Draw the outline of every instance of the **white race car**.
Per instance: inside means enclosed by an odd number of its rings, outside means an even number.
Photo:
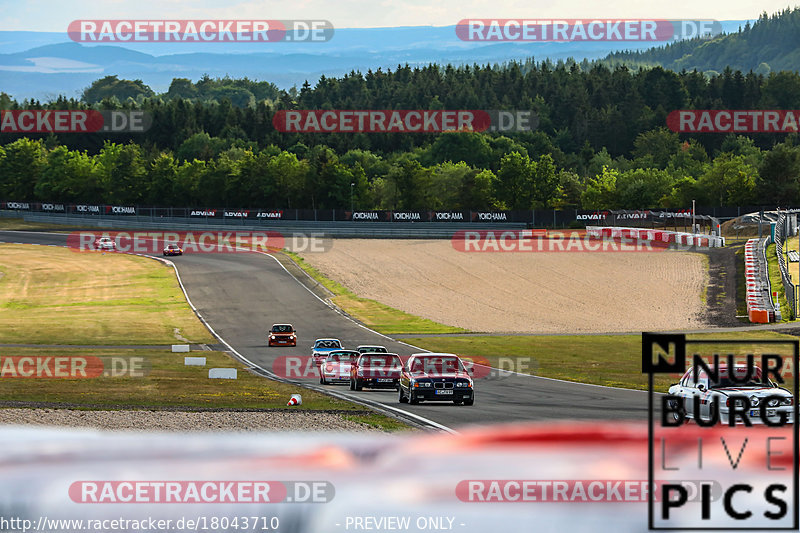
[[[388,353],[386,347],[378,345],[360,345],[355,349],[360,353]]]
[[[351,366],[359,356],[359,352],[351,350],[334,350],[327,354],[319,367],[320,380],[320,384],[326,385],[332,383],[350,383]]]
[[[785,413],[787,424],[793,420],[793,407],[794,399],[791,393],[770,380],[762,381],[762,373],[759,367],[754,367],[750,377],[746,382],[741,383],[747,375],[747,365],[735,365],[734,369],[735,383],[730,377],[727,365],[720,364],[718,379],[714,380],[702,368],[698,368],[696,382],[693,368],[687,370],[680,382],[671,386],[668,392],[670,396],[682,398],[682,406],[680,400],[674,399],[666,400],[674,420],[700,419],[704,421],[710,421],[718,415],[719,422],[727,425],[735,403],[739,410],[744,410],[751,423],[762,424],[761,409],[766,400],[765,414],[770,422],[777,423],[781,420],[781,412]],[[741,416],[736,416],[735,424],[744,424]]]
[[[96,250],[107,250],[112,251],[116,249],[116,244],[114,240],[109,237],[101,237],[94,240],[94,245]]]

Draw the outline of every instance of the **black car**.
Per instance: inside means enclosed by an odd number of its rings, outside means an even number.
[[[399,403],[417,404],[421,401],[451,401],[456,404],[474,405],[474,393],[472,377],[459,357],[453,354],[437,353],[419,353],[411,356],[406,362],[401,373],[399,383]]]

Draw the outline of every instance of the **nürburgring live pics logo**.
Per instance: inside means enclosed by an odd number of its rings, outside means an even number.
[[[684,335],[642,333],[642,369],[648,375],[649,419],[648,481],[653,487],[648,498],[648,525],[650,530],[798,530],[798,436],[797,413],[798,383],[795,374],[791,399],[783,378],[789,376],[788,368],[797,369],[800,342],[796,339],[723,340],[719,339],[687,340]],[[710,474],[722,490],[722,498],[711,498],[711,488],[701,488],[699,499],[690,498],[679,482],[688,475]],[[658,373],[679,376],[668,394],[654,394],[654,378]],[[674,481],[654,484],[655,479]]]

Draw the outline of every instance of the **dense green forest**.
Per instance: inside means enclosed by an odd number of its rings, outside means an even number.
[[[800,77],[796,72],[744,73],[727,68],[717,75],[652,68],[610,67],[602,63],[530,62],[498,66],[400,66],[390,71],[353,72],[340,78],[321,77],[316,85],[285,91],[268,82],[243,79],[175,79],[166,93],[158,94],[140,81],[107,76],[87,87],[81,100],[60,98],[52,102],[14,101],[0,93],[0,109],[140,109],[152,115],[153,125],[146,133],[90,134],[0,134],[0,199],[23,201],[98,202],[127,205],[340,208],[350,205],[351,188],[359,209],[479,209],[688,207],[695,198],[701,206],[766,205],[800,205],[800,151],[795,134],[678,134],[665,129],[667,113],[677,109],[800,109]],[[508,109],[533,111],[540,118],[536,131],[513,133],[337,133],[289,134],[276,131],[271,122],[276,111],[291,109]],[[747,30],[775,22],[771,17]],[[794,21],[796,10],[780,16]]]
[[[611,53],[604,62],[612,66],[624,63],[630,67],[647,66],[660,66],[674,71],[695,70],[709,74],[716,74],[728,68],[745,72],[752,71],[762,74],[781,71],[797,71],[800,66],[800,8],[788,9],[770,16],[765,11],[752,25],[748,23],[737,32],[708,39],[699,38],[676,42],[663,47],[656,47],[644,51]]]

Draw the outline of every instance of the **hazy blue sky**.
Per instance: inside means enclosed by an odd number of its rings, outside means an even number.
[[[787,0],[763,0],[757,3],[743,0],[644,0],[610,0],[599,2],[564,0],[559,2],[528,0],[287,0],[280,1],[260,0],[0,0],[0,30],[65,31],[70,21],[81,19],[327,19],[337,28],[424,25],[447,26],[466,18],[643,18],[681,19],[706,18],[721,20],[755,19],[763,11],[771,13],[787,7]]]

